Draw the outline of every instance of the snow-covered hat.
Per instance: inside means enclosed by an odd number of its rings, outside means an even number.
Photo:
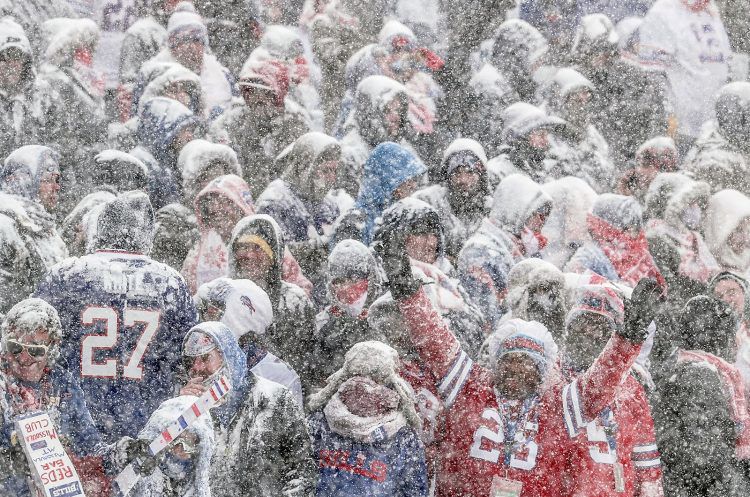
[[[2,352],[7,351],[6,343],[8,339],[18,339],[42,329],[49,333],[52,344],[49,349],[47,356],[50,365],[54,364],[59,355],[59,344],[63,338],[63,329],[56,309],[46,302],[38,298],[27,298],[14,305],[8,312],[2,324],[0,332],[2,336]]]
[[[207,29],[200,15],[196,13],[194,9],[184,8],[186,9],[177,9],[170,17],[167,25],[168,41],[170,47],[185,41],[202,41],[204,45],[208,45],[208,36]],[[186,2],[181,2],[180,5],[186,4]]]
[[[273,321],[273,310],[271,302],[266,292],[251,280],[239,279],[219,278],[203,285],[197,291],[196,299],[211,302],[223,308],[224,312],[220,321],[229,328],[237,339],[249,333],[262,336]]]
[[[621,296],[611,287],[600,285],[585,285],[578,289],[574,305],[566,317],[565,325],[566,331],[570,324],[579,317],[584,314],[597,314],[606,318],[609,322],[613,330],[622,327],[624,320],[624,304]]]
[[[544,325],[535,321],[527,321],[520,319],[512,319],[499,326],[489,340],[488,350],[493,366],[500,358],[513,353],[526,355],[533,360],[542,379],[546,377],[557,358],[558,348],[552,336]]]

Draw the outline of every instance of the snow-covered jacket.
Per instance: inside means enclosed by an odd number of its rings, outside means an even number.
[[[706,283],[721,269],[704,240],[700,230],[700,225],[688,227],[683,219],[686,209],[694,205],[703,212],[710,196],[710,186],[704,182],[697,182],[680,173],[661,173],[652,182],[646,196],[645,216],[647,217],[646,233],[653,256],[663,273],[679,275],[691,280]],[[666,244],[663,251],[674,250],[679,256],[678,267],[667,265],[669,257],[655,246],[660,244]]]
[[[610,192],[616,172],[609,153],[609,146],[598,130],[590,121],[592,110],[588,107],[581,109],[578,104],[574,112],[581,115],[572,115],[565,101],[577,93],[584,91],[593,96],[595,89],[592,83],[578,72],[570,68],[562,68],[557,71],[550,84],[547,104],[554,115],[566,120],[566,124],[561,131],[551,137],[551,155],[557,159],[557,166],[550,171],[550,175],[558,178],[564,176],[575,176],[585,180],[597,193]]]
[[[231,330],[221,323],[207,322],[192,328],[211,337],[222,353],[232,386],[227,402],[212,411],[215,421],[216,453],[222,457],[213,457],[209,479],[212,497],[286,495],[293,497],[311,496],[315,481],[315,470],[310,453],[309,440],[302,410],[289,391],[280,385],[258,377],[248,372],[246,358]]]
[[[91,151],[104,142],[106,135],[106,115],[102,89],[90,66],[77,61],[75,57],[76,49],[84,47],[93,51],[99,38],[99,29],[94,21],[87,19],[61,19],[50,20],[44,23],[44,29],[49,37],[43,63],[39,67],[39,80],[48,87],[54,96],[50,101],[50,106],[44,109],[45,121],[40,135],[44,137],[44,142],[56,144],[67,161],[74,167],[80,163],[84,163]]]
[[[462,284],[473,300],[480,308],[491,329],[507,310],[503,302],[507,291],[507,281],[508,273],[514,264],[526,257],[535,256],[540,254],[524,254],[520,241],[521,232],[529,218],[536,212],[546,207],[551,207],[552,200],[537,183],[522,175],[511,175],[502,181],[494,194],[492,208],[477,231],[465,244],[458,257],[457,270]]]
[[[234,248],[238,240],[245,235],[256,235],[267,243],[273,254],[273,262],[267,282],[255,282],[264,289],[271,299],[275,318],[273,324],[262,338],[264,346],[275,355],[290,364],[303,382],[303,387],[308,387],[304,383],[309,376],[308,371],[312,364],[312,346],[311,341],[315,331],[315,309],[306,292],[292,281],[294,280],[282,275],[285,258],[285,243],[281,229],[277,223],[268,215],[253,215],[242,219],[233,230],[229,247],[228,275],[232,278],[243,278],[237,273]]]
[[[481,223],[482,218],[488,213],[491,199],[488,175],[486,168],[487,157],[481,145],[472,139],[461,138],[456,140],[447,147],[444,153],[439,176],[441,183],[432,185],[415,192],[412,196],[425,202],[438,212],[444,230],[446,255],[453,260],[457,257],[465,241],[475,233]],[[481,197],[474,204],[471,209],[465,209],[461,203],[466,203],[466,199],[451,196],[450,180],[450,160],[460,154],[469,154],[474,156],[479,162],[482,167],[480,171],[480,184],[476,194]]]
[[[412,152],[398,144],[391,142],[384,142],[377,146],[368,157],[364,167],[364,174],[354,208],[348,213],[344,217],[337,226],[336,238],[340,240],[348,238],[358,239],[367,245],[371,244],[374,234],[376,221],[384,211],[393,201],[392,196],[395,190],[408,180],[416,180],[426,172],[426,167]]]
[[[187,128],[200,126],[201,121],[192,111],[179,102],[165,97],[156,97],[146,102],[140,114],[137,133],[140,145],[133,149],[130,153],[145,163],[149,171],[149,196],[154,207],[158,209],[169,203],[181,201],[181,183],[180,172],[177,167],[177,154],[172,145],[180,131]]]
[[[607,193],[599,196],[594,203],[587,217],[587,227],[592,239],[577,250],[565,267],[565,272],[581,273],[592,272],[613,281],[621,281],[634,287],[640,279],[647,277],[654,278],[666,290],[666,283],[651,255],[643,228],[642,209],[635,199],[631,197]],[[631,234],[634,229],[637,234]]]
[[[596,192],[582,179],[575,177],[565,177],[543,184],[542,188],[553,200],[552,209],[542,230],[543,234],[549,242],[542,252],[542,257],[556,266],[562,269],[577,249],[590,239],[586,225],[586,217],[596,198]]]
[[[131,492],[134,497],[145,497],[170,496],[211,497],[210,480],[211,460],[215,450],[215,438],[213,421],[210,412],[199,417],[187,428],[186,432],[197,437],[197,454],[191,454],[192,472],[187,476],[192,479],[187,482],[180,480],[176,482],[170,479],[168,468],[161,469],[140,480]],[[180,396],[164,401],[150,417],[145,425],[138,435],[139,439],[150,441],[156,439],[173,422],[196,402],[199,398],[192,396]]]
[[[181,151],[177,160],[177,165],[182,177],[182,183],[183,203],[191,207],[197,196],[207,183],[219,176],[231,174],[241,177],[242,173],[236,152],[226,145],[213,143],[200,139],[190,141]],[[224,171],[213,177],[205,177],[208,170],[216,171],[217,165]]]
[[[743,274],[750,266],[750,249],[738,255],[727,243],[729,237],[742,221],[750,217],[750,199],[744,194],[734,189],[726,189],[713,194],[709,199],[705,215],[704,232],[706,242],[713,255],[724,270],[734,271]]]
[[[342,171],[340,172],[339,185],[351,193],[355,193],[364,180],[362,176],[363,167],[371,152],[379,144],[388,140],[399,142],[405,138],[407,125],[408,94],[405,86],[387,76],[375,75],[364,78],[357,86],[354,101],[354,107],[343,126],[341,142],[342,152]],[[389,134],[385,117],[386,107],[395,100],[401,102],[401,128],[394,137]]]
[[[4,158],[14,149],[23,145],[31,143],[40,125],[42,117],[40,101],[43,95],[40,91],[40,87],[36,80],[36,74],[33,64],[33,59],[31,46],[23,28],[10,17],[0,18],[0,52],[11,49],[19,50],[25,59],[22,70],[22,80],[17,90],[12,92],[0,88],[0,134],[2,138],[0,142],[0,157]]]
[[[5,312],[14,304],[30,294],[49,268],[68,256],[67,249],[57,230],[53,214],[47,212],[38,201],[39,184],[43,174],[50,171],[59,171],[58,166],[59,155],[45,146],[29,145],[18,149],[8,156],[0,173],[0,312]]]
[[[126,30],[122,43],[120,54],[120,79],[122,84],[131,92],[138,79],[142,65],[155,56],[167,42],[167,30],[152,17],[144,17],[139,19]]]
[[[695,179],[708,182],[714,192],[729,188],[736,189],[746,193],[750,192],[750,182],[748,176],[750,169],[750,150],[747,146],[747,134],[750,127],[746,121],[750,113],[750,82],[736,82],[725,85],[717,95],[715,109],[717,119],[706,124],[701,135],[697,140],[685,160],[685,169],[692,174]]]

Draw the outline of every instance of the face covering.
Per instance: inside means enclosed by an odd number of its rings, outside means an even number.
[[[167,453],[160,468],[164,474],[172,480],[181,481],[188,479],[194,472],[194,462],[192,457],[185,460],[181,459],[170,453]]]
[[[354,317],[360,316],[363,310],[368,295],[369,281],[365,279],[346,285],[338,285],[334,291],[334,297],[339,307],[346,312],[349,316]]]
[[[546,239],[539,233],[535,233],[525,226],[520,236],[523,247],[523,254],[528,257],[538,254],[546,245]]]
[[[686,227],[691,230],[697,230],[700,228],[702,215],[702,211],[700,207],[696,205],[692,205],[683,210],[682,216],[682,220]]]

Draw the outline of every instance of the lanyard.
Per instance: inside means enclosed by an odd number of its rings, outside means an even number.
[[[618,459],[616,434],[618,430],[617,423],[614,422],[614,416],[611,407],[607,406],[599,415],[599,417],[603,426],[610,452]]]
[[[536,424],[538,417],[538,410],[535,408],[539,399],[538,395],[534,395],[524,400],[519,414],[514,420],[511,411],[505,407],[508,401],[504,401],[497,397],[498,405],[503,423],[504,437],[504,452],[505,454],[504,463],[506,467],[510,467],[511,458],[517,451],[533,439],[533,430],[531,435],[527,436],[523,443],[516,443],[515,438],[520,426],[523,430],[531,413]]]

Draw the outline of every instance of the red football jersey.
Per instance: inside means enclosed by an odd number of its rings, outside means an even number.
[[[616,390],[638,354],[640,347],[614,336],[590,370],[570,383],[556,382],[525,403],[525,416],[516,428],[511,441],[506,445],[505,440],[511,431],[504,420],[493,386],[494,381],[490,372],[474,364],[460,347],[459,343],[432,307],[422,291],[399,304],[409,326],[411,338],[425,366],[438,379],[438,391],[445,405],[445,420],[439,454],[436,495],[440,497],[470,496],[475,497],[489,497],[494,479],[505,478],[523,483],[521,497],[559,496],[564,482],[562,477],[571,443],[566,426],[562,393],[572,393],[579,408],[583,420],[592,419],[614,399]]]

